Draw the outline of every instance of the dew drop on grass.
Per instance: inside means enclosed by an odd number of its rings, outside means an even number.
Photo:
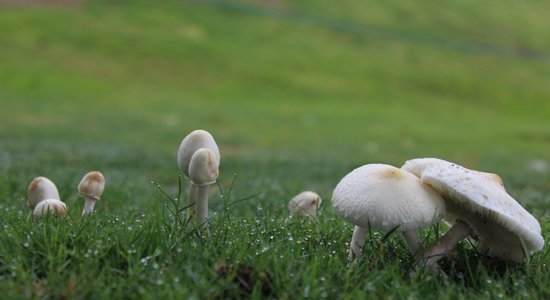
[[[304,295],[303,293],[304,298],[308,298],[310,293],[310,289],[309,285],[306,285],[304,288]]]

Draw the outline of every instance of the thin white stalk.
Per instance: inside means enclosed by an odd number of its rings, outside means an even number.
[[[86,196],[84,196],[85,200],[85,204],[83,209],[82,216],[85,216],[90,214],[93,213],[95,204],[96,203],[96,199],[92,197]]]
[[[460,220],[458,220],[441,239],[428,249],[427,250],[424,255],[425,263],[426,267],[434,269],[434,266],[437,266],[437,262],[443,257],[447,255],[451,250],[455,248],[458,243],[463,239],[470,235],[472,231],[468,224]]]
[[[204,185],[200,186],[196,186],[197,191],[196,196],[197,201],[195,205],[195,211],[197,218],[198,224],[201,224],[201,226],[207,226],[208,206],[209,185]]]
[[[188,212],[190,219],[190,223],[192,226],[195,222],[194,221],[194,217],[196,208],[197,198],[198,188],[196,184],[191,183],[189,188],[188,199],[188,203],[189,207],[188,208]]]
[[[355,226],[353,233],[348,256],[348,261],[352,261],[358,258],[362,255],[362,249],[365,243],[366,229],[359,226]]]
[[[416,231],[417,230],[407,230],[401,232],[405,241],[414,257],[418,259],[422,254],[422,241],[419,237]]]

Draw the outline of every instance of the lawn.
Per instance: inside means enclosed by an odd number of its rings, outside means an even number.
[[[345,174],[363,164],[379,162],[401,166],[408,158],[439,157],[473,168],[502,175],[508,192],[540,221],[546,241],[550,223],[550,47],[549,4],[542,1],[449,1],[444,4],[428,1],[404,1],[397,4],[351,0],[337,1],[163,1],[33,1],[0,0],[0,228],[0,287],[5,298],[221,298],[248,297],[356,299],[365,298],[550,298],[550,260],[547,248],[535,254],[527,265],[506,264],[481,256],[466,242],[440,264],[450,277],[447,283],[429,274],[413,278],[408,276],[413,260],[399,234],[372,233],[365,247],[365,257],[351,266],[346,259],[353,227],[331,212],[331,191]],[[212,132],[222,154],[220,176],[210,195],[210,237],[203,239],[195,230],[175,225],[172,203],[161,190],[169,194],[181,209],[186,203],[187,180],[182,178],[182,194],[178,197],[177,147],[187,133],[199,128]],[[69,209],[69,218],[28,221],[27,186],[35,176],[46,176],[54,181]],[[101,170],[108,184],[92,218],[80,218],[83,202],[75,190],[82,176],[90,170]],[[287,201],[302,190],[315,190],[325,199],[316,220],[288,219]],[[443,224],[420,232],[428,245],[448,228]]]

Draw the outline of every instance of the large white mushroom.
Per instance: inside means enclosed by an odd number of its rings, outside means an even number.
[[[297,215],[303,218],[312,216],[316,216],[318,208],[322,202],[321,197],[317,193],[310,191],[305,191],[300,193],[291,199],[288,205],[291,216]]]
[[[208,191],[211,184],[215,183],[219,174],[220,156],[218,147],[214,139],[211,134],[204,130],[195,130],[186,136],[182,141],[179,148],[177,157],[178,165],[185,176],[191,180],[189,191],[189,211],[191,215],[194,209],[199,224],[206,223],[208,212]]]
[[[427,267],[434,264],[456,246],[459,241],[469,236],[480,252],[508,261],[520,262],[524,260],[523,243],[529,255],[543,248],[544,242],[538,221],[530,214],[512,197],[506,192],[501,178],[495,174],[471,170],[450,162],[433,158],[421,158],[407,161],[401,168],[419,177],[423,183],[429,185],[444,197],[447,209],[444,219],[454,225],[436,244],[426,251],[425,255]]]
[[[102,173],[98,171],[89,172],[83,177],[78,186],[78,191],[81,196],[85,198],[85,204],[83,209],[82,216],[88,215],[93,213],[95,204],[97,200],[99,200],[104,190],[105,184],[105,179]]]
[[[348,258],[352,260],[356,257],[361,255],[365,240],[366,230],[369,226],[374,229],[389,231],[398,227],[411,251],[416,256],[422,248],[422,243],[417,234],[416,229],[430,226],[438,222],[445,212],[445,205],[443,199],[431,188],[421,183],[419,178],[410,173],[389,165],[381,164],[368,164],[354,170],[345,176],[337,185],[332,195],[332,205],[335,212],[341,217],[355,225]]]
[[[67,207],[60,199],[59,193],[54,183],[46,177],[36,177],[30,182],[28,189],[28,204],[33,213],[34,218],[37,219],[49,213],[55,216],[65,216],[67,213]]]

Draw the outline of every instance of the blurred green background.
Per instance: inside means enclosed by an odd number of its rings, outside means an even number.
[[[407,158],[434,156],[502,175],[515,197],[539,216],[547,214],[550,203],[549,165],[550,155],[550,22],[548,18],[550,3],[543,1],[402,1],[398,2],[345,0],[339,1],[144,1],[0,0],[0,194],[5,202],[25,207],[27,183],[38,174],[53,178],[69,205],[77,206],[75,189],[80,177],[93,168],[104,172],[109,182],[101,208],[114,213],[129,205],[138,209],[157,203],[151,178],[171,191],[176,191],[177,171],[175,154],[182,138],[193,129],[207,129],[215,136],[222,152],[221,185],[228,187],[236,173],[235,192],[238,196],[262,193],[242,206],[244,214],[259,203],[284,211],[288,198],[304,189],[317,190],[326,200],[339,179],[353,168],[366,163],[383,162],[400,166]]]

